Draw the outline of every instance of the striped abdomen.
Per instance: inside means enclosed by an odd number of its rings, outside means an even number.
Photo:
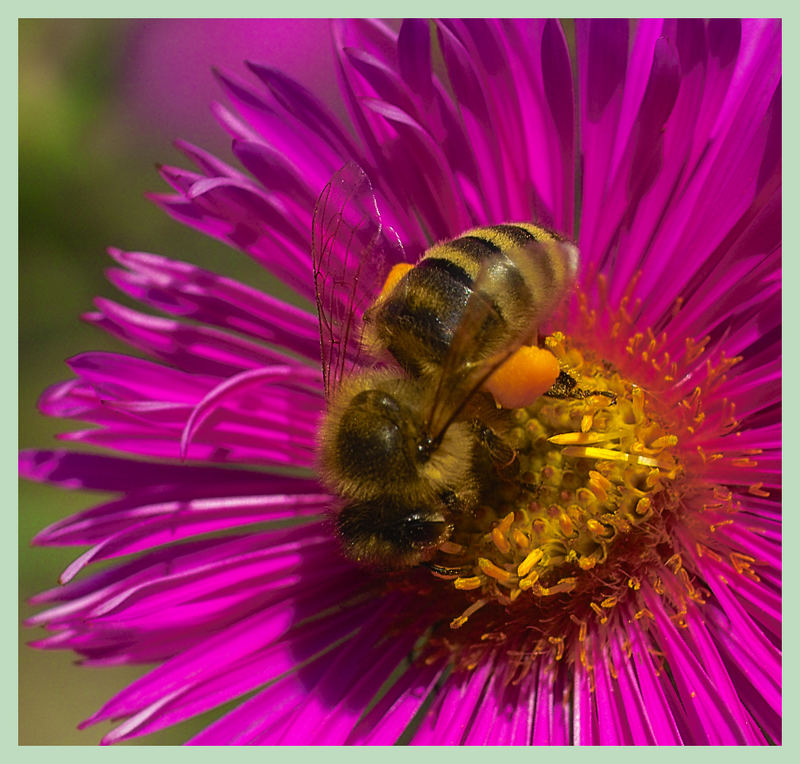
[[[555,234],[532,224],[521,223],[472,229],[456,239],[438,244],[427,251],[416,266],[405,274],[391,293],[379,302],[366,316],[368,344],[387,349],[407,372],[416,376],[431,373],[442,365],[474,287],[493,306],[475,333],[473,361],[481,361],[515,341],[532,341],[539,323],[548,316],[573,280],[577,266],[577,250]]]

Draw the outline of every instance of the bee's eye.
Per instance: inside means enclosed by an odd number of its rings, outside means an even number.
[[[381,390],[364,390],[353,397],[350,406],[351,410],[362,410],[373,415],[384,416],[388,418],[398,418],[402,416],[401,406],[393,396]]]
[[[438,545],[448,536],[450,526],[441,513],[415,513],[404,518],[398,533],[409,545],[425,548]]]
[[[386,567],[401,567],[415,565],[429,557],[438,546],[449,538],[453,528],[442,513],[433,509],[415,509],[392,497],[387,496],[378,499],[350,504],[342,509],[337,517],[337,528],[348,556],[359,561]]]

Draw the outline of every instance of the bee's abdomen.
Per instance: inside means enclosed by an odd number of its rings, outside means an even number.
[[[487,356],[511,337],[516,337],[530,327],[537,316],[547,312],[572,276],[562,258],[542,247],[524,255],[532,242],[561,241],[559,236],[537,226],[523,223],[476,228],[453,240],[441,243],[428,250],[418,264],[406,274],[372,317],[379,341],[410,374],[420,375],[442,364],[473,289],[477,289],[492,308],[480,329],[480,336],[475,338],[475,361]]]
[[[449,347],[471,291],[473,280],[471,275],[457,264],[445,258],[426,258],[404,276],[397,288],[383,304],[375,317],[376,329],[381,343],[408,372],[416,376],[441,364]]]

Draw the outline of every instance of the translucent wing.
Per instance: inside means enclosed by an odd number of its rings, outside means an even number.
[[[494,371],[508,359],[523,343],[528,342],[535,333],[537,320],[543,318],[535,304],[519,305],[517,327],[498,332],[496,327],[508,325],[491,296],[509,288],[502,277],[504,264],[498,269],[496,260],[483,264],[472,284],[472,289],[444,360],[427,421],[427,431],[432,442],[436,443]],[[506,254],[507,259],[512,265],[520,258],[540,258],[555,257],[567,262],[574,275],[576,250],[570,243],[533,241]]]
[[[427,419],[427,430],[430,440],[436,443],[460,413],[469,400],[480,388],[488,378],[523,342],[522,336],[507,344],[489,358],[476,358],[476,349],[480,347],[480,338],[487,326],[496,321],[502,321],[502,317],[486,292],[487,283],[490,279],[489,270],[485,267],[480,270],[475,281],[441,369],[436,390]]]
[[[372,185],[363,169],[353,162],[348,162],[332,178],[320,194],[315,207],[312,224],[312,255],[316,301],[319,319],[321,355],[325,394],[327,399],[335,392],[344,377],[362,362],[361,333],[362,327],[361,316],[379,294],[389,268],[395,262],[403,258],[400,241],[393,229],[383,225]]]

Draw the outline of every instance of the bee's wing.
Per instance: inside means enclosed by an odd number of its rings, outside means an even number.
[[[389,268],[393,262],[402,259],[402,246],[394,230],[383,224],[371,183],[363,169],[353,162],[348,162],[332,178],[322,191],[316,203],[312,224],[312,256],[316,301],[319,319],[322,369],[325,393],[328,400],[347,373],[361,363],[361,316],[380,292]]]
[[[507,337],[502,345],[493,348],[483,340],[487,327],[504,320],[490,296],[505,288],[496,283],[496,271],[489,265],[483,264],[474,280],[471,292],[443,363],[427,421],[427,431],[432,441],[436,442],[453,422],[471,398],[494,372],[529,338],[532,328],[528,324],[514,336]],[[505,254],[510,261],[517,262],[522,258],[532,258],[534,262],[542,263],[550,257],[563,261],[567,276],[559,287],[558,294],[550,295],[550,301],[554,303],[572,282],[577,264],[577,251],[571,243],[556,241],[545,242],[533,241]],[[475,360],[475,347],[484,347],[489,356]],[[529,317],[534,324],[537,319],[537,310],[531,304]]]
[[[472,357],[476,345],[475,337],[479,335],[488,322],[502,320],[497,308],[487,296],[486,288],[491,277],[488,268],[482,267],[473,283],[472,290],[442,366],[435,393],[426,422],[428,435],[433,442],[437,442],[471,398],[491,375],[521,344],[522,340],[506,346],[497,354],[489,359],[476,363]]]

